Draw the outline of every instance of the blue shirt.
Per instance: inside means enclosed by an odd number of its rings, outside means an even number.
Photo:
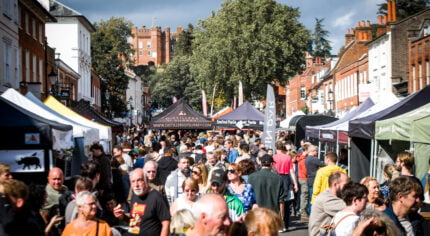
[[[234,163],[237,157],[239,156],[238,151],[234,148],[232,149],[227,151],[227,159],[229,163]]]

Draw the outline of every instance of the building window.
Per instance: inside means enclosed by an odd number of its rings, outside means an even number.
[[[143,44],[142,41],[139,41],[138,44],[138,48],[143,48]]]
[[[26,71],[26,75],[25,79],[26,81],[30,81],[30,53],[31,52],[27,51],[25,53],[25,58],[26,64],[25,62]]]
[[[32,69],[33,71],[32,70],[33,74],[32,72],[33,76],[31,77],[33,77],[33,81],[36,82],[37,82],[37,60],[36,55],[33,55]]]
[[[39,24],[39,30],[38,34],[39,36],[39,40],[40,44],[44,45],[43,44],[43,24]]]
[[[306,97],[306,88],[302,86],[300,89],[300,99],[304,100]]]
[[[19,24],[19,17],[18,8],[18,4],[17,0],[12,1],[14,2],[14,6],[13,10],[14,18],[15,23]]]
[[[44,71],[43,68],[43,60],[41,59],[39,59],[39,80],[41,81],[45,81],[41,78],[44,78],[43,71]]]
[[[24,21],[25,27],[25,31],[28,35],[29,33],[29,17],[27,12],[23,13],[25,14],[25,23]]]
[[[147,42],[147,48],[151,48],[151,43],[149,42]]]
[[[148,49],[147,54],[149,56],[151,56],[151,53]]]
[[[9,0],[3,0],[3,13],[10,18],[12,18],[11,11],[11,4],[10,6],[11,1]]]
[[[36,21],[34,18],[32,21],[32,35],[34,39],[37,39],[36,23]]]
[[[416,90],[416,76],[415,69],[415,65],[413,65],[412,68],[412,92],[415,92]]]
[[[426,61],[426,85],[430,85],[430,66],[429,61]]]
[[[420,91],[422,88],[423,79],[422,76],[422,66],[421,61],[418,66],[418,87]]]
[[[142,50],[139,50],[139,56],[142,56],[143,54]]]
[[[11,44],[8,42],[3,41],[3,54],[4,66],[4,70],[3,74],[4,78],[3,84],[7,84],[11,85],[11,69],[12,63],[11,48]]]
[[[15,48],[15,60],[16,58],[15,65],[15,69],[14,67],[15,73],[15,87],[17,87],[19,86],[20,76],[20,71],[19,67],[21,63],[20,61],[21,49],[22,48]]]

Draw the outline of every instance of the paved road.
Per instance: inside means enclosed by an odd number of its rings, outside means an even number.
[[[300,221],[299,217],[291,216],[291,225],[286,233],[282,233],[279,235],[284,236],[290,235],[299,236],[308,236],[308,221]]]

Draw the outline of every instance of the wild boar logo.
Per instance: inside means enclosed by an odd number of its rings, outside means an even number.
[[[33,165],[36,167],[34,169],[42,168],[40,164],[40,161],[38,157],[37,156],[37,152],[36,152],[31,155],[32,156],[27,157],[23,157],[18,161],[16,161],[18,165],[24,165],[22,169],[24,170],[27,168],[30,170]]]

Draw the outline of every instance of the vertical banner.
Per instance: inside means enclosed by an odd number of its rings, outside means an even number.
[[[276,106],[274,92],[272,86],[268,84],[267,86],[266,105],[265,110],[264,129],[264,133],[263,137],[264,143],[267,149],[271,149],[275,152],[276,130]]]
[[[206,95],[204,90],[202,90],[202,106],[203,114],[206,118],[207,116],[207,102]]]
[[[241,81],[239,81],[239,85],[238,98],[238,106],[241,106],[243,103],[243,86]]]

